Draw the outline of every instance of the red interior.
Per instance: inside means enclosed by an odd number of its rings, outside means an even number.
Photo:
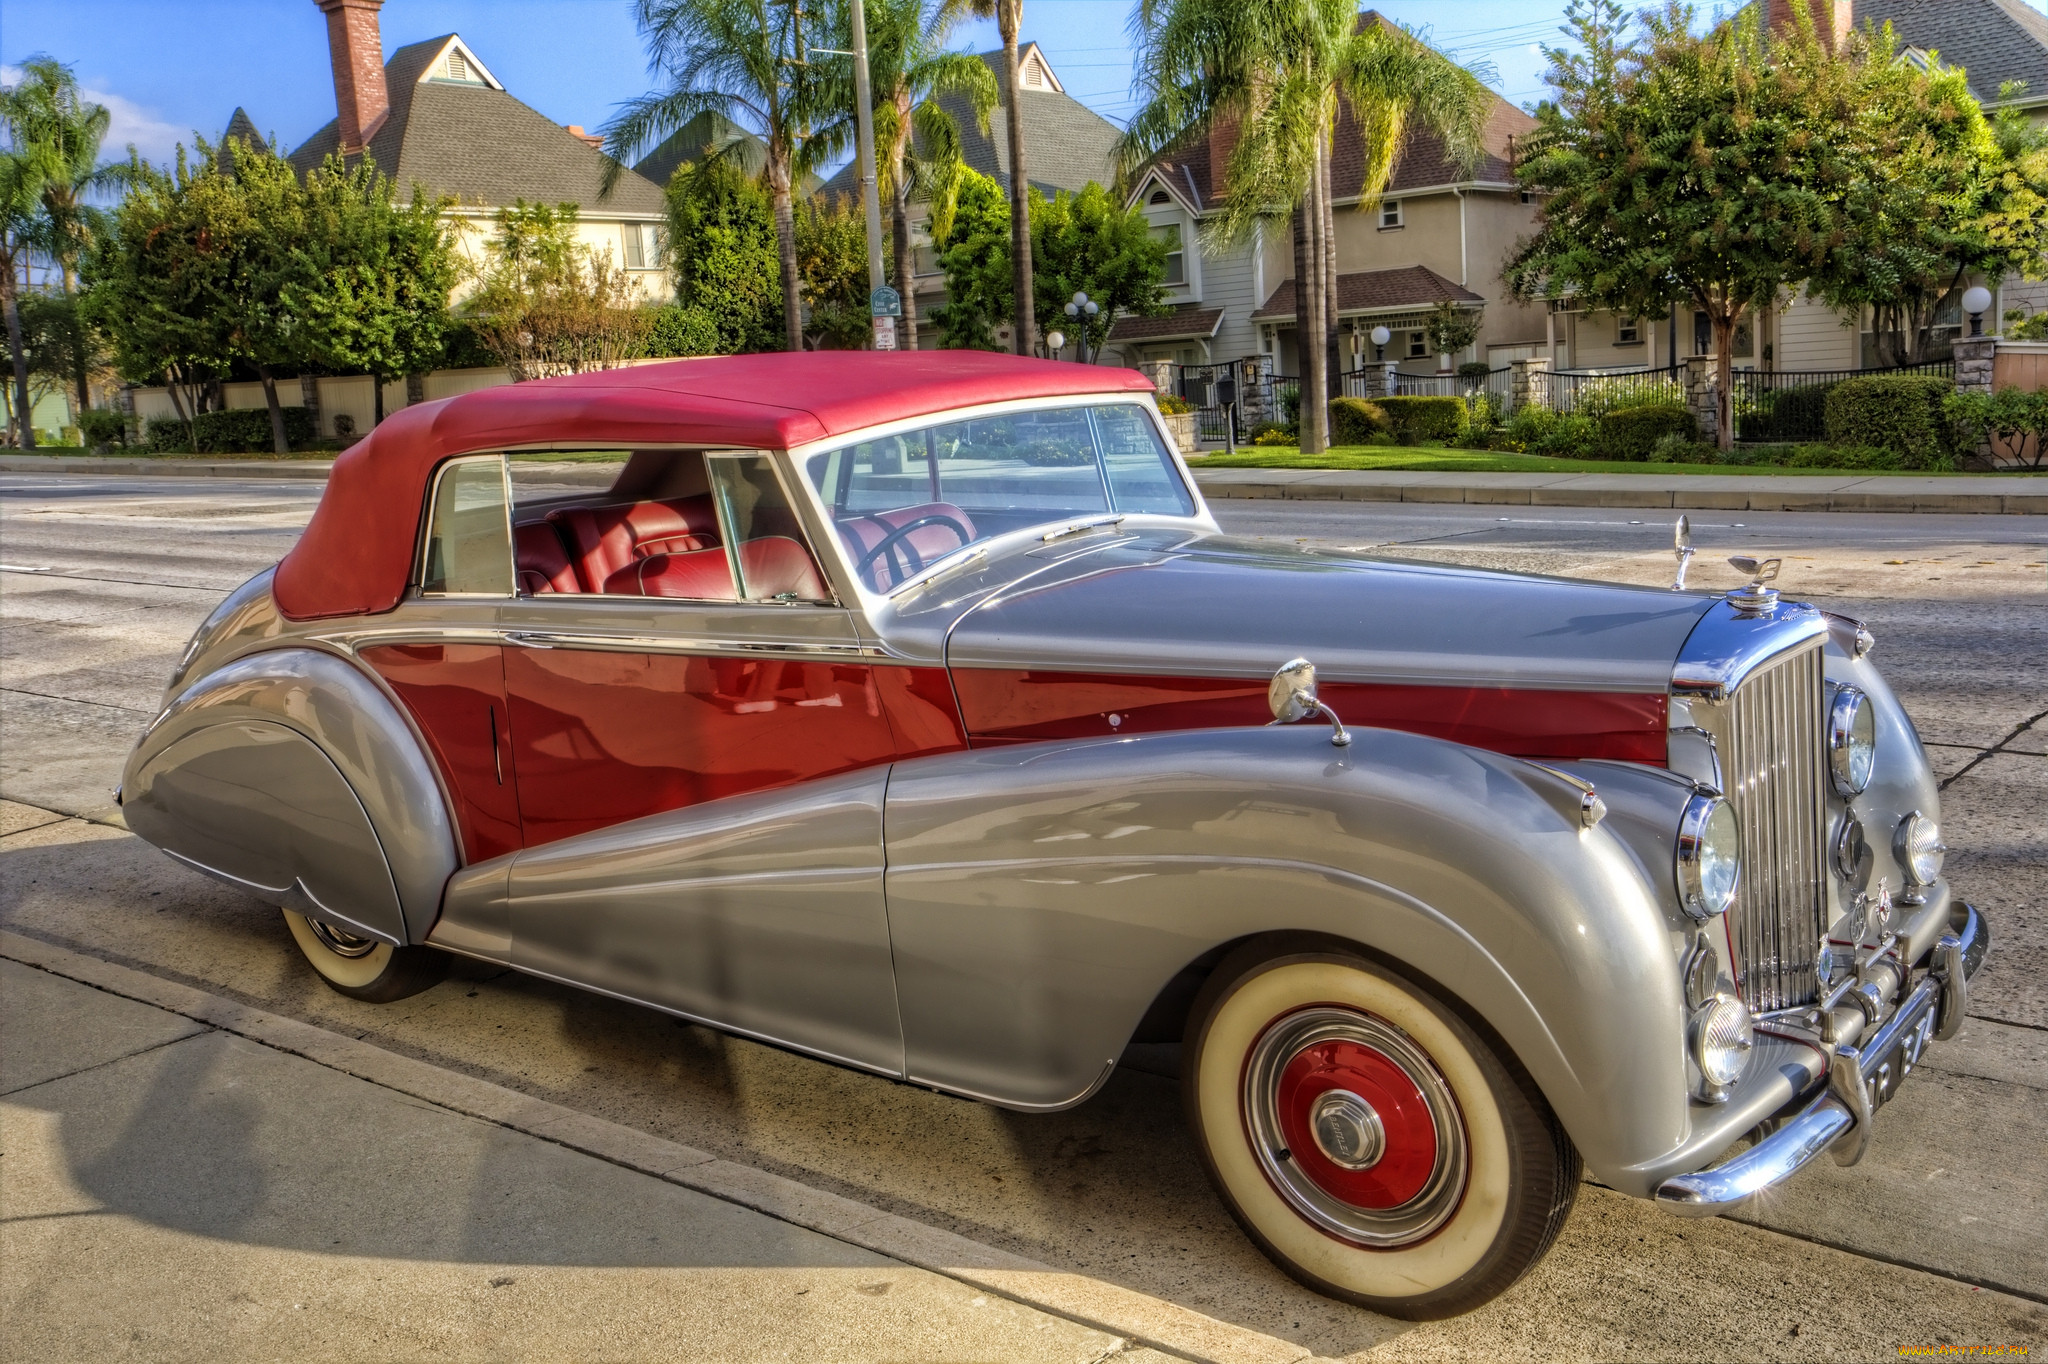
[[[625,506],[569,508],[548,515],[568,549],[583,592],[605,592],[612,577],[648,555],[697,551],[719,545],[716,519],[709,494],[665,501],[642,501]]]
[[[518,590],[524,595],[536,595],[581,592],[581,588],[568,554],[554,525],[544,521],[515,526],[513,534]]]
[[[603,587],[607,594],[706,600],[737,600],[737,594],[724,549],[708,549],[695,552],[653,555],[621,569]],[[742,571],[757,599],[788,594],[800,600],[824,600],[828,597],[815,565],[805,547],[789,537],[771,536],[744,542],[737,549]]]
[[[884,591],[974,539],[974,522],[964,510],[951,503],[933,502],[910,507],[846,517],[837,522],[838,530],[856,564],[894,532],[923,520],[928,523],[909,531],[861,570],[861,577],[878,591]],[[965,532],[965,538],[952,527],[955,523]]]

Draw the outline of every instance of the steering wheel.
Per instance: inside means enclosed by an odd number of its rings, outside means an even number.
[[[891,531],[862,555],[854,567],[855,576],[863,576],[875,560],[900,543],[912,532],[927,525],[943,525],[958,537],[960,547],[972,543],[974,536],[959,520],[942,513],[930,513],[919,517]],[[924,561],[913,546],[904,544],[912,560],[911,572],[916,572],[924,566]]]

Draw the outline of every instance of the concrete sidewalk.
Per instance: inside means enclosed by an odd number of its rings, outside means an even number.
[[[1832,474],[1826,475],[1504,473],[1238,468],[1204,468],[1199,458],[1191,464],[1198,484],[1210,499],[1268,498],[1554,506],[1755,511],[2048,514],[2048,475],[1934,476]],[[0,473],[151,475],[196,478],[325,480],[332,462],[0,455]],[[610,485],[615,465],[515,463],[515,475],[568,484]]]
[[[0,1254],[9,1269],[0,1290],[0,1320],[14,1357],[43,1359],[476,1358],[1164,1361],[1167,1356],[985,1286],[798,1225],[859,1206],[752,1172],[751,1199],[714,1196],[650,1169],[727,1165],[640,1133],[636,1149],[602,1157],[586,1149],[600,1119],[577,1131],[526,1098],[523,1121],[491,1120],[354,1073],[336,1060],[386,1058],[393,1076],[436,1069],[339,1036],[9,933],[0,962],[0,1116],[7,1158],[0,1180]],[[925,1250],[945,1260],[1016,1260],[925,1227]],[[808,1217],[747,1207],[794,1191]],[[446,1094],[496,1088],[445,1071]],[[166,1010],[132,995],[160,993],[192,1007]],[[215,1026],[191,1015],[211,1010],[243,1026]]]
[[[2014,475],[1981,476],[1662,474],[1496,473],[1258,468],[1204,468],[1198,460],[1190,467],[1207,498],[1294,499],[1745,511],[2048,514],[2048,476]]]

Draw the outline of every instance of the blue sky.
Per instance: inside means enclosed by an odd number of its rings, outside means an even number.
[[[214,136],[239,104],[289,148],[334,114],[324,19],[310,0],[6,0],[0,8],[0,64],[12,66],[33,53],[47,53],[75,67],[83,86],[116,115],[110,152],[133,140],[150,159],[162,159],[195,129]],[[628,0],[388,0],[381,17],[386,53],[405,43],[457,30],[512,93],[558,122],[599,126],[619,101],[646,89],[648,79]],[[1491,62],[1502,93],[1517,104],[1540,97],[1542,65],[1535,45],[1555,35],[1564,0],[1387,0],[1376,8],[1411,26],[1427,28],[1436,43],[1466,62]],[[1129,0],[1025,0],[1024,36],[1042,44],[1069,92],[1118,123],[1130,111],[1130,57],[1124,36]],[[961,30],[959,44],[978,50],[1000,45],[992,23]]]

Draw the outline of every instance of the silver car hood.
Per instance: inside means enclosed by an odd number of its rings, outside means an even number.
[[[1681,648],[1714,597],[1279,545],[1228,536],[1144,530],[1097,539],[1092,545],[1053,544],[994,560],[923,603],[907,602],[890,616],[908,645],[945,619],[944,659],[949,666],[1263,678],[1289,658],[1306,655],[1329,681],[1481,684],[1584,690],[1665,691]]]

